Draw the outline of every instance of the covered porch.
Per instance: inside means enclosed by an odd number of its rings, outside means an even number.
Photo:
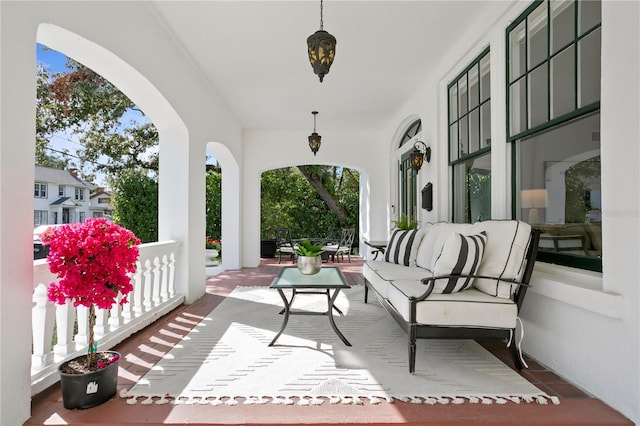
[[[493,219],[512,218],[512,152],[504,131],[507,117],[505,77],[506,53],[505,28],[530,5],[526,2],[327,2],[325,12],[334,7],[330,29],[338,38],[338,56],[330,74],[320,84],[307,63],[304,39],[317,28],[317,2],[71,2],[1,1],[0,6],[0,207],[0,424],[96,423],[99,416],[103,422],[132,424],[156,421],[204,423],[283,423],[284,407],[229,408],[220,413],[197,412],[204,407],[153,407],[158,418],[118,400],[85,412],[63,412],[53,381],[33,383],[32,366],[51,368],[57,357],[44,347],[33,353],[32,331],[46,331],[52,322],[46,305],[34,303],[34,284],[45,283],[32,259],[36,42],[60,51],[102,74],[130,97],[156,125],[160,137],[159,238],[160,259],[173,252],[171,262],[149,260],[148,280],[160,282],[157,293],[141,293],[137,309],[150,320],[116,348],[131,354],[135,361],[121,369],[122,387],[149,367],[162,349],[150,345],[161,330],[190,327],[197,317],[214,306],[230,288],[250,282],[268,284],[277,266],[260,264],[260,174],[265,170],[296,164],[331,164],[357,169],[361,175],[359,236],[371,240],[386,240],[399,209],[398,162],[410,146],[399,147],[399,136],[418,118],[423,124],[419,137],[432,148],[432,160],[417,173],[417,188],[433,183],[433,210],[418,210],[421,223],[451,220],[451,173],[448,154],[447,85],[478,53],[491,48],[491,210]],[[639,423],[640,375],[640,293],[638,288],[640,240],[639,102],[639,3],[602,1],[601,96],[602,196],[603,273],[539,262],[522,315],[527,332],[522,349],[543,365],[540,382],[566,397],[558,407],[489,407],[486,424],[520,423],[554,413],[567,423],[625,424],[619,413]],[[223,275],[207,279],[203,251],[205,232],[205,151],[215,154],[223,170],[222,193]],[[426,413],[413,406],[402,404],[386,407],[367,407],[367,414],[349,417],[358,407],[291,407],[301,416],[291,423],[355,421],[372,424],[424,421]],[[441,407],[434,408],[445,418],[471,419],[488,407]],[[312,127],[311,110],[320,110],[318,126],[324,142],[315,157],[305,141]],[[162,295],[163,277],[171,277],[172,292]],[[43,320],[33,321],[35,308],[43,308]],[[367,257],[371,250],[359,241],[360,254]],[[265,35],[277,37],[276,50]],[[356,261],[339,267],[358,268]],[[166,276],[163,267],[171,264],[173,269]],[[126,325],[125,313],[115,315]],[[384,43],[369,43],[385,35]],[[107,331],[120,326],[102,324]],[[398,55],[379,61],[386,53]],[[371,60],[383,68],[370,68]]]
[[[460,423],[480,425],[512,424],[525,425],[574,425],[597,424],[601,426],[632,425],[631,421],[598,399],[586,393],[543,365],[527,357],[528,369],[520,373],[543,391],[561,398],[561,405],[517,404],[494,404],[430,405],[401,402],[359,405],[331,404],[327,401],[321,406],[286,406],[269,403],[261,405],[216,406],[196,404],[188,405],[144,405],[140,403],[129,405],[126,399],[115,397],[103,405],[86,410],[67,410],[62,407],[59,385],[55,385],[34,397],[32,404],[32,416],[24,425],[66,424],[89,425],[112,424],[142,425],[149,424],[263,424],[267,425],[288,424],[320,424],[324,425],[353,424],[389,424],[451,425]],[[205,295],[193,304],[181,306],[115,347],[124,357],[120,365],[118,389],[128,389],[171,349],[192,328],[213,309],[237,286],[268,286],[281,269],[289,264],[278,264],[277,259],[262,259],[259,267],[229,270],[207,280]],[[354,256],[351,263],[338,263],[349,285],[364,285],[361,274],[362,258]],[[479,341],[494,355],[513,368],[512,361],[504,344],[494,341]]]

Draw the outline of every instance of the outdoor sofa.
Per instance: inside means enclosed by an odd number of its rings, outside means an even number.
[[[490,220],[472,224],[434,223],[415,230],[395,230],[391,237],[382,260],[367,260],[362,269],[365,280],[365,304],[370,290],[408,334],[409,356],[409,372],[415,372],[416,339],[441,338],[495,338],[506,340],[516,368],[521,369],[525,366],[515,336],[519,312],[532,274],[540,233],[525,222],[513,220]]]

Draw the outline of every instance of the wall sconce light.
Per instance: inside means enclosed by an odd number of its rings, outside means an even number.
[[[312,134],[308,136],[308,140],[309,146],[315,156],[320,147],[321,143],[321,137],[316,131],[316,117],[318,113],[318,111],[312,111],[312,113],[314,117],[314,127],[313,132]]]
[[[419,171],[423,164],[425,159],[427,163],[430,162],[431,152],[431,148],[426,146],[424,142],[420,141],[416,141],[414,144],[414,149],[410,155],[410,160],[411,166],[416,172]]]
[[[329,70],[333,62],[335,56],[336,42],[336,38],[329,33],[323,30],[323,2],[321,0],[320,5],[320,29],[307,38],[308,52],[309,60],[315,74],[319,76],[320,83],[322,82],[325,75],[329,73]]]

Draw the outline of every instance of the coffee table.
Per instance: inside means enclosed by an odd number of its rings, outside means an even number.
[[[300,272],[297,267],[288,267],[282,269],[280,273],[275,277],[270,287],[278,291],[284,303],[284,309],[279,313],[284,314],[283,322],[280,330],[268,346],[273,345],[283,332],[288,322],[290,315],[327,315],[334,331],[347,346],[352,346],[349,342],[339,330],[336,325],[333,316],[334,309],[341,314],[342,313],[334,304],[337,297],[341,289],[351,288],[346,283],[345,278],[340,269],[336,267],[325,267],[321,268],[320,272],[314,275],[305,275]],[[320,312],[292,310],[291,306],[297,294],[326,294],[328,306],[326,312]],[[292,291],[290,300],[285,294],[284,289],[291,289]]]

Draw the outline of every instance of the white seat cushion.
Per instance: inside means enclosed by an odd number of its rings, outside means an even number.
[[[388,298],[388,290],[391,280],[395,279],[402,280],[412,280],[420,282],[422,278],[433,276],[431,272],[417,267],[408,267],[383,261],[375,261],[371,260],[365,262],[363,266],[363,276],[383,298]]]
[[[509,299],[499,298],[488,295],[474,288],[470,288],[464,291],[447,294],[432,294],[422,302],[417,303],[416,310],[416,319],[419,324],[459,327],[498,328],[511,329],[516,328],[517,306]],[[409,297],[417,297],[424,293],[426,286],[419,281],[411,280],[399,280],[391,282],[388,288],[388,300],[406,321],[410,321],[410,312]]]

